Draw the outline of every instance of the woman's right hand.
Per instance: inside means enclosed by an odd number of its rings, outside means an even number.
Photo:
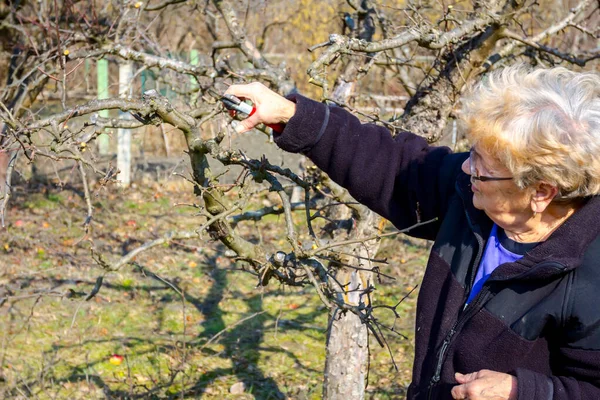
[[[254,114],[240,122],[235,128],[238,133],[247,132],[259,124],[262,123],[266,125],[286,124],[295,113],[296,109],[295,103],[274,92],[259,82],[254,82],[249,84],[231,85],[224,94],[231,94],[241,99],[247,99],[251,100],[256,110]]]

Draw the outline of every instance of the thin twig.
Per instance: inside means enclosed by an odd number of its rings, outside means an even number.
[[[220,331],[214,335],[205,343],[198,350],[202,350],[211,344],[226,332],[247,321],[255,317],[263,314],[267,312],[266,310],[262,310],[264,311],[256,312],[244,318],[225,328]]]
[[[92,219],[93,210],[87,178],[84,166],[80,159],[77,162],[81,176],[83,185],[85,199],[87,207],[87,216],[83,224],[86,234],[89,230],[89,225]]]
[[[325,250],[335,247],[343,246],[351,244],[362,243],[373,240],[378,240],[387,237],[393,236],[401,233],[405,233],[411,230],[419,227],[424,225],[432,223],[438,220],[438,217],[422,222],[413,225],[407,228],[398,231],[381,234],[373,235],[369,237],[349,240],[337,242],[329,243],[311,251],[306,254],[307,257],[312,257]]]

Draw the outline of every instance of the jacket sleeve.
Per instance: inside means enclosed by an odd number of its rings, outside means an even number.
[[[574,285],[570,289],[563,305],[563,314],[561,328],[557,331],[558,335],[551,348],[551,359],[552,375],[546,375],[523,369],[516,369],[519,400],[538,399],[567,400],[595,400],[600,399],[600,309],[597,302],[597,294],[600,283],[600,275],[596,271],[599,266],[597,262],[598,251],[586,252],[583,263],[577,268],[572,281]]]
[[[465,154],[452,155],[449,148],[429,146],[422,137],[408,132],[401,132],[394,139],[386,128],[371,124],[363,124],[353,115],[338,107],[325,105],[298,95],[288,97],[296,103],[296,114],[291,118],[283,132],[275,136],[275,142],[286,151],[303,153],[336,182],[347,189],[354,198],[391,222],[400,229],[438,217],[441,221],[449,197],[454,191],[455,179],[465,158]],[[439,220],[435,223],[425,225],[408,233],[414,236],[433,240],[439,227]]]
[[[524,369],[516,369],[518,391],[518,400],[546,399],[551,400],[593,400],[600,399],[600,351],[596,350],[568,349],[562,349],[560,359],[557,363],[563,362],[564,376],[550,376]]]

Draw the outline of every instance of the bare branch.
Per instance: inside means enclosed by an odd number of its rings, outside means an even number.
[[[169,6],[170,5],[178,4],[186,2],[188,0],[163,0],[163,1],[157,4],[151,6],[150,4],[146,5],[143,10],[146,11],[158,11],[163,9]]]
[[[100,128],[113,128],[134,129],[142,127],[146,125],[142,122],[135,120],[115,118],[105,118],[94,115],[91,119],[91,124],[92,124]]]
[[[189,231],[187,232],[170,232],[160,238],[150,241],[139,247],[133,250],[128,253],[117,262],[110,267],[110,270],[116,271],[126,264],[130,262],[138,255],[143,252],[152,248],[163,244],[168,243],[174,240],[182,240],[196,238],[200,237],[198,231]]]
[[[112,98],[110,99],[94,100],[86,104],[58,113],[46,118],[37,121],[27,125],[26,129],[33,130],[38,129],[55,124],[59,124],[64,122],[71,118],[84,115],[98,112],[102,110],[119,109],[123,111],[136,111],[140,112],[145,111],[152,112],[151,108],[144,102],[139,100],[131,99]]]
[[[88,228],[90,223],[92,219],[93,209],[91,201],[89,187],[88,188],[87,178],[85,169],[83,164],[80,159],[77,163],[81,175],[84,191],[84,195],[87,207],[87,217],[83,225],[85,228],[87,234]]]
[[[390,130],[393,136],[397,128],[394,124],[382,119],[378,116],[373,115],[364,113],[352,107],[347,104],[335,99],[330,97],[325,97],[327,98],[323,99],[329,101],[356,114],[363,116],[376,123],[380,123],[386,127]]]
[[[517,40],[506,45],[498,52],[489,57],[483,67],[488,68],[495,63],[513,53],[514,49],[520,42],[529,45],[535,48],[539,48],[538,43],[549,37],[554,35],[562,30],[573,22],[577,16],[581,14],[591,2],[593,0],[583,0],[575,7],[570,9],[568,15],[560,21],[534,36],[530,38],[522,38],[515,34],[507,30],[507,37]]]
[[[235,8],[230,0],[216,0],[213,2],[223,17],[224,20],[234,41],[238,45],[240,49],[253,64],[257,68],[264,69],[268,69],[269,65],[260,52],[247,38],[243,28],[240,24],[236,15]]]
[[[307,257],[312,257],[325,250],[335,247],[345,246],[350,244],[363,243],[373,240],[379,240],[383,238],[393,236],[398,234],[407,232],[418,227],[435,222],[437,218],[429,220],[415,224],[407,228],[398,231],[382,234],[375,235],[368,237],[342,241],[329,243],[311,251],[307,252]]]
[[[231,217],[233,225],[237,225],[240,221],[257,221],[261,220],[264,216],[271,215],[280,215],[284,213],[284,208],[280,205],[275,205],[273,206],[265,207],[261,209],[253,211],[248,211],[238,215]],[[305,210],[305,203],[292,203],[290,208],[292,211],[301,210]]]
[[[256,69],[263,71],[264,76],[271,77],[270,81],[276,85],[279,90],[285,94],[290,93],[295,87],[294,82],[290,80],[288,73],[282,68],[274,67],[267,61],[259,50],[246,36],[246,32],[239,22],[235,10],[234,3],[230,0],[212,0],[221,14],[234,41],[243,54],[250,60]],[[248,71],[235,71],[243,75],[258,77],[252,74],[248,75]]]
[[[216,71],[211,67],[199,65],[194,65],[181,61],[153,55],[134,50],[123,45],[117,44],[113,44],[105,48],[94,50],[83,50],[74,51],[69,54],[69,58],[75,59],[82,58],[93,58],[108,55],[114,55],[127,60],[136,61],[150,68],[158,68],[160,69],[167,68],[180,73],[196,76],[201,76],[216,77]]]
[[[304,270],[313,286],[317,292],[318,295],[320,299],[323,303],[328,309],[333,309],[334,306],[332,304],[324,294],[320,284],[319,284],[314,275],[307,266],[303,263],[301,263],[301,266],[303,270]]]
[[[589,36],[594,39],[598,39],[598,33],[600,30],[600,28],[595,29],[593,32],[579,24],[573,23],[569,23],[568,26],[572,27]]]
[[[230,325],[218,332],[214,335],[206,342],[198,349],[201,350],[205,348],[214,342],[218,340],[220,336],[243,323],[251,319],[263,314],[267,312],[267,310],[262,310],[264,311],[257,312],[245,317],[234,323]]]
[[[273,189],[277,192],[280,197],[284,211],[285,220],[286,224],[287,238],[294,251],[298,256],[302,256],[304,252],[298,245],[297,235],[295,231],[290,200],[289,196],[287,195],[279,181],[278,181],[271,174],[267,175],[267,180],[271,185]]]
[[[505,31],[504,36],[518,41],[531,47],[544,52],[548,53],[573,64],[583,67],[587,64],[586,63],[595,59],[600,58],[600,54],[593,55],[587,58],[581,58],[567,53],[561,52],[559,50],[542,45],[521,37],[515,33],[510,31]]]

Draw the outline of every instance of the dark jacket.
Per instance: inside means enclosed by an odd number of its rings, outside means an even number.
[[[518,400],[547,399],[600,399],[600,197],[591,198],[547,239],[516,262],[503,264],[495,270],[475,299],[464,308],[492,223],[485,213],[473,207],[469,176],[459,168],[469,154],[453,154],[448,148],[430,146],[421,137],[405,132],[393,138],[385,128],[363,123],[342,109],[326,106],[300,96],[293,96],[298,108],[282,134],[276,136],[275,141],[284,150],[303,153],[360,201],[401,229],[437,217],[438,221],[411,231],[409,235],[434,241],[418,298],[413,379],[408,391],[408,399],[449,399],[455,372],[470,373],[485,369],[514,374],[518,379]]]

